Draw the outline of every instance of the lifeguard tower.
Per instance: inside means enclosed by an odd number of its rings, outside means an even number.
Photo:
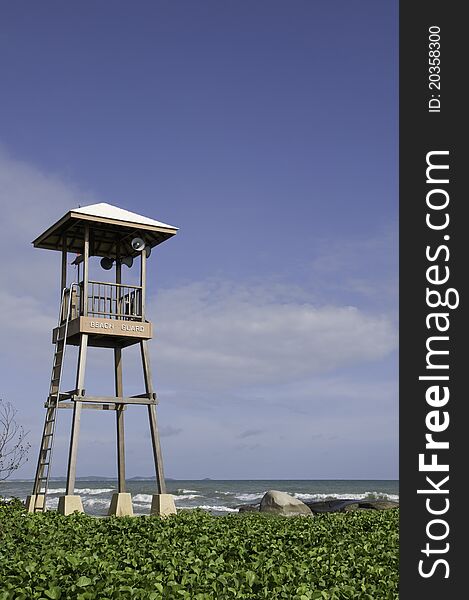
[[[153,385],[147,343],[152,337],[152,324],[146,319],[145,306],[147,260],[153,248],[176,234],[178,228],[105,203],[100,203],[71,210],[33,241],[33,247],[61,251],[61,299],[57,326],[52,333],[52,340],[55,347],[49,393],[45,403],[46,413],[33,490],[26,503],[29,512],[45,512],[52,461],[58,409],[69,409],[73,411],[70,438],[66,490],[64,495],[59,498],[58,510],[62,515],[83,510],[81,498],[75,493],[76,466],[81,413],[83,409],[113,410],[116,414],[118,491],[113,495],[109,511],[110,515],[133,515],[130,493],[125,492],[124,414],[128,404],[147,406],[156,477],[156,489],[152,499],[151,514],[170,514],[176,512],[173,498],[166,491],[156,412],[157,398]],[[85,389],[85,372],[88,347],[111,348],[114,354],[114,396],[90,396]],[[122,371],[122,349],[135,344],[139,344],[143,370],[144,394],[128,397],[123,396]],[[64,391],[61,386],[66,350],[69,345],[78,346],[75,389]],[[114,281],[90,280],[90,257],[101,257],[100,266],[105,271],[114,271]],[[136,258],[140,264],[139,285],[130,285],[122,282],[122,265],[131,268]],[[72,263],[77,266],[77,281],[67,284],[67,267],[70,253],[77,254]]]

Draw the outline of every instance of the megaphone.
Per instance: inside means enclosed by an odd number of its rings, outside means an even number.
[[[101,267],[106,270],[110,270],[112,268],[114,261],[112,258],[107,257],[103,257],[100,262]]]
[[[145,248],[146,255],[147,259],[150,255],[151,253],[151,248],[148,244]]]
[[[127,257],[122,257],[120,260],[121,264],[125,264],[128,268],[132,267],[133,262],[133,258],[130,256],[125,256]]]
[[[145,248],[145,243],[143,239],[139,237],[137,237],[132,239],[131,244],[133,250],[140,252]]]

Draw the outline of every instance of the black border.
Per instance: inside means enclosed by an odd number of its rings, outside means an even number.
[[[399,160],[400,174],[400,415],[400,597],[404,600],[418,598],[433,599],[466,597],[464,574],[469,568],[465,566],[467,518],[462,512],[463,500],[462,482],[466,475],[464,438],[469,438],[467,415],[468,396],[464,383],[467,349],[464,316],[466,289],[465,265],[466,259],[465,243],[469,233],[464,217],[469,200],[469,193],[464,189],[466,165],[465,133],[467,118],[462,104],[469,104],[463,93],[463,81],[467,78],[468,66],[464,60],[464,47],[469,39],[462,14],[464,2],[430,1],[400,2],[400,101],[400,156]],[[460,307],[449,311],[451,324],[449,330],[450,399],[447,406],[450,418],[449,428],[439,438],[449,440],[450,448],[440,453],[450,465],[449,494],[450,508],[444,516],[450,528],[446,541],[450,545],[447,553],[433,556],[445,558],[449,565],[449,577],[445,579],[446,569],[441,564],[431,577],[423,578],[418,571],[419,560],[426,559],[426,569],[430,562],[421,551],[427,542],[426,525],[433,517],[426,511],[424,495],[417,494],[417,489],[428,488],[424,476],[432,474],[419,472],[418,455],[425,451],[426,415],[430,409],[425,399],[426,382],[419,381],[418,377],[426,373],[426,339],[430,335],[424,320],[429,310],[426,304],[426,269],[430,266],[424,253],[427,245],[435,247],[442,242],[443,232],[431,231],[426,224],[426,195],[430,187],[426,182],[426,154],[433,150],[449,150],[449,184],[444,186],[450,195],[450,225],[444,233],[450,235],[450,240],[446,242],[450,250],[449,264],[450,270],[450,286],[459,290]],[[428,29],[434,25],[441,28],[441,113],[428,113],[429,89],[429,50]],[[441,479],[444,473],[435,473],[435,480]]]

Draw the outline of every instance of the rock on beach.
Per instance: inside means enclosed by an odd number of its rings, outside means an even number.
[[[262,512],[272,513],[285,516],[296,516],[300,515],[307,516],[311,516],[312,512],[308,506],[300,500],[284,492],[276,490],[269,490],[262,498],[259,509]]]
[[[357,510],[385,510],[399,508],[399,502],[388,500],[377,500],[371,499],[367,500],[349,499],[334,499],[322,501],[310,501],[305,503],[290,495],[285,492],[274,490],[269,490],[264,496],[260,504],[245,504],[237,506],[239,512],[266,512],[288,516],[294,516],[299,514],[306,515],[335,512],[347,512]]]

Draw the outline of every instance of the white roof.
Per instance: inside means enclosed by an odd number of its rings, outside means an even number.
[[[135,213],[106,203],[99,203],[73,209],[71,212],[78,213],[99,217],[117,220],[145,225],[149,225],[159,227],[169,228],[177,230],[178,228]]]

